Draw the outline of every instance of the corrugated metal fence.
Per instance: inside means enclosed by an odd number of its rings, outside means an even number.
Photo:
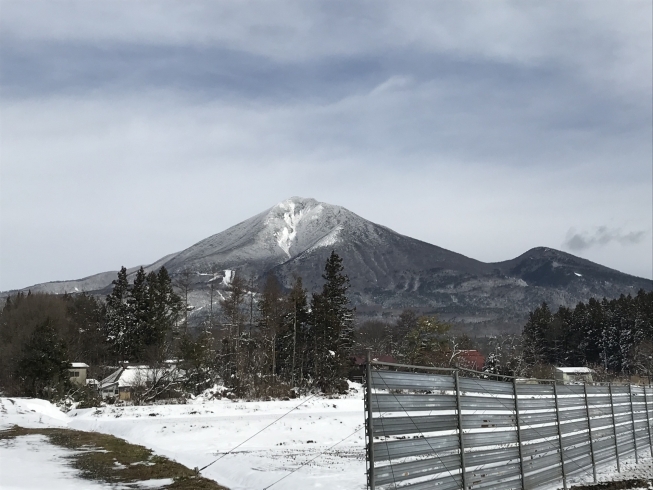
[[[522,384],[513,379],[497,381],[465,376],[462,370],[436,370],[446,374],[398,371],[409,366],[372,362],[368,370],[366,395],[368,488],[405,488],[410,490],[497,489],[533,489],[558,485],[567,488],[567,479],[580,476],[596,481],[596,467],[608,464],[621,464],[624,459],[650,453],[653,447],[651,428],[653,421],[653,389],[649,386]]]

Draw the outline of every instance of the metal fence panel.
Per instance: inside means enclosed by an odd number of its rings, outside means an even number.
[[[461,476],[456,475],[452,476],[446,475],[440,478],[416,483],[401,486],[401,489],[414,490],[458,490],[462,488]]]
[[[459,449],[458,435],[443,435],[445,436],[429,437],[414,439],[396,440],[384,442],[374,442],[374,455],[375,461],[380,461],[426,455],[453,450]]]
[[[369,443],[370,467],[377,473],[370,480],[376,484],[410,490],[459,490],[465,484],[467,490],[536,488],[560,482],[564,475],[595,475],[596,466],[618,462],[627,456],[650,447],[653,421],[653,390],[619,385],[606,386],[563,385],[554,387],[550,384],[525,384],[460,376],[455,373],[443,375],[383,370],[376,370],[369,373],[369,391],[366,398],[370,408]]]
[[[460,378],[459,385],[463,395],[467,393],[503,394],[512,396],[513,392],[512,384],[498,381],[482,380],[474,378]]]
[[[422,478],[442,473],[448,473],[455,474],[460,468],[460,460],[459,455],[453,454],[412,461],[408,462],[398,463],[377,468],[376,479],[377,484],[382,485],[395,482],[399,482],[417,478]]]
[[[506,479],[514,479],[520,475],[520,464],[504,464],[504,465],[476,470],[468,472],[468,485],[470,489],[495,488],[503,488],[507,489],[512,488],[510,484],[503,484]],[[518,481],[519,487],[514,488],[522,487]]]
[[[418,373],[408,373],[392,371],[372,371],[372,383],[378,389],[399,390],[403,389],[420,390],[437,390],[454,391],[454,385],[451,376],[447,376]]]
[[[446,414],[441,415],[430,416],[396,417],[387,417],[379,418],[379,423],[373,426],[373,432],[376,437],[412,434],[419,434],[457,429],[458,421],[456,415]]]
[[[452,395],[427,395],[387,394],[371,394],[372,410],[375,412],[394,412],[415,411],[420,412],[429,411],[456,410],[456,398]]]

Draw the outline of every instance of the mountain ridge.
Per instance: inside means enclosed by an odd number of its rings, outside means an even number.
[[[340,255],[351,282],[350,299],[363,315],[381,315],[408,307],[439,314],[446,319],[460,324],[488,326],[488,322],[513,327],[523,322],[530,310],[545,301],[553,305],[572,306],[591,297],[612,297],[653,288],[653,281],[629,275],[549,247],[535,247],[512,259],[499,262],[486,263],[423,241],[402,235],[387,227],[373,223],[342,207],[295,196],[218,233],[210,236],[179,252],[168,255],[145,267],[146,272],[165,265],[173,277],[188,272],[192,275],[190,300],[198,319],[207,301],[207,291],[211,282],[227,286],[234,270],[256,282],[273,273],[288,288],[296,276],[301,276],[308,291],[318,291],[322,282],[321,274],[326,257],[334,250]],[[84,291],[99,295],[107,293],[117,271],[110,271],[71,281],[57,281],[35,285],[23,291],[62,293]]]

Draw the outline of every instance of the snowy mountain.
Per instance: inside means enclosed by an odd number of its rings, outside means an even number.
[[[192,283],[190,297],[198,316],[207,303],[209,282],[225,286],[236,273],[257,281],[272,273],[287,287],[298,274],[309,291],[316,291],[322,284],[321,274],[327,257],[333,249],[341,256],[352,286],[350,296],[360,315],[391,315],[406,307],[437,313],[446,320],[458,322],[471,332],[510,330],[522,325],[528,312],[543,301],[553,305],[574,305],[591,297],[617,297],[621,294],[634,294],[640,289],[652,290],[652,281],[628,275],[554,249],[535,248],[514,259],[497,263],[485,263],[403,235],[366,220],[342,207],[295,196],[220,233],[207,238],[181,252],[165,257],[145,268],[152,271],[164,265],[174,277],[188,272]],[[80,280],[41,284],[31,287],[32,291],[55,292],[91,291],[106,294],[116,273],[106,272]]]

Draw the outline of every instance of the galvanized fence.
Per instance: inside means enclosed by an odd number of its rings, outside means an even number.
[[[556,486],[566,488],[569,480],[579,477],[596,481],[597,467],[615,463],[619,471],[624,460],[653,452],[653,388],[639,386],[557,385],[550,380],[542,380],[540,384],[527,384],[508,377],[503,381],[483,379],[481,374],[464,370],[431,368],[430,372],[413,372],[415,367],[371,361],[366,374],[366,412],[368,487],[372,489],[386,488],[414,490],[495,489],[533,489]]]

